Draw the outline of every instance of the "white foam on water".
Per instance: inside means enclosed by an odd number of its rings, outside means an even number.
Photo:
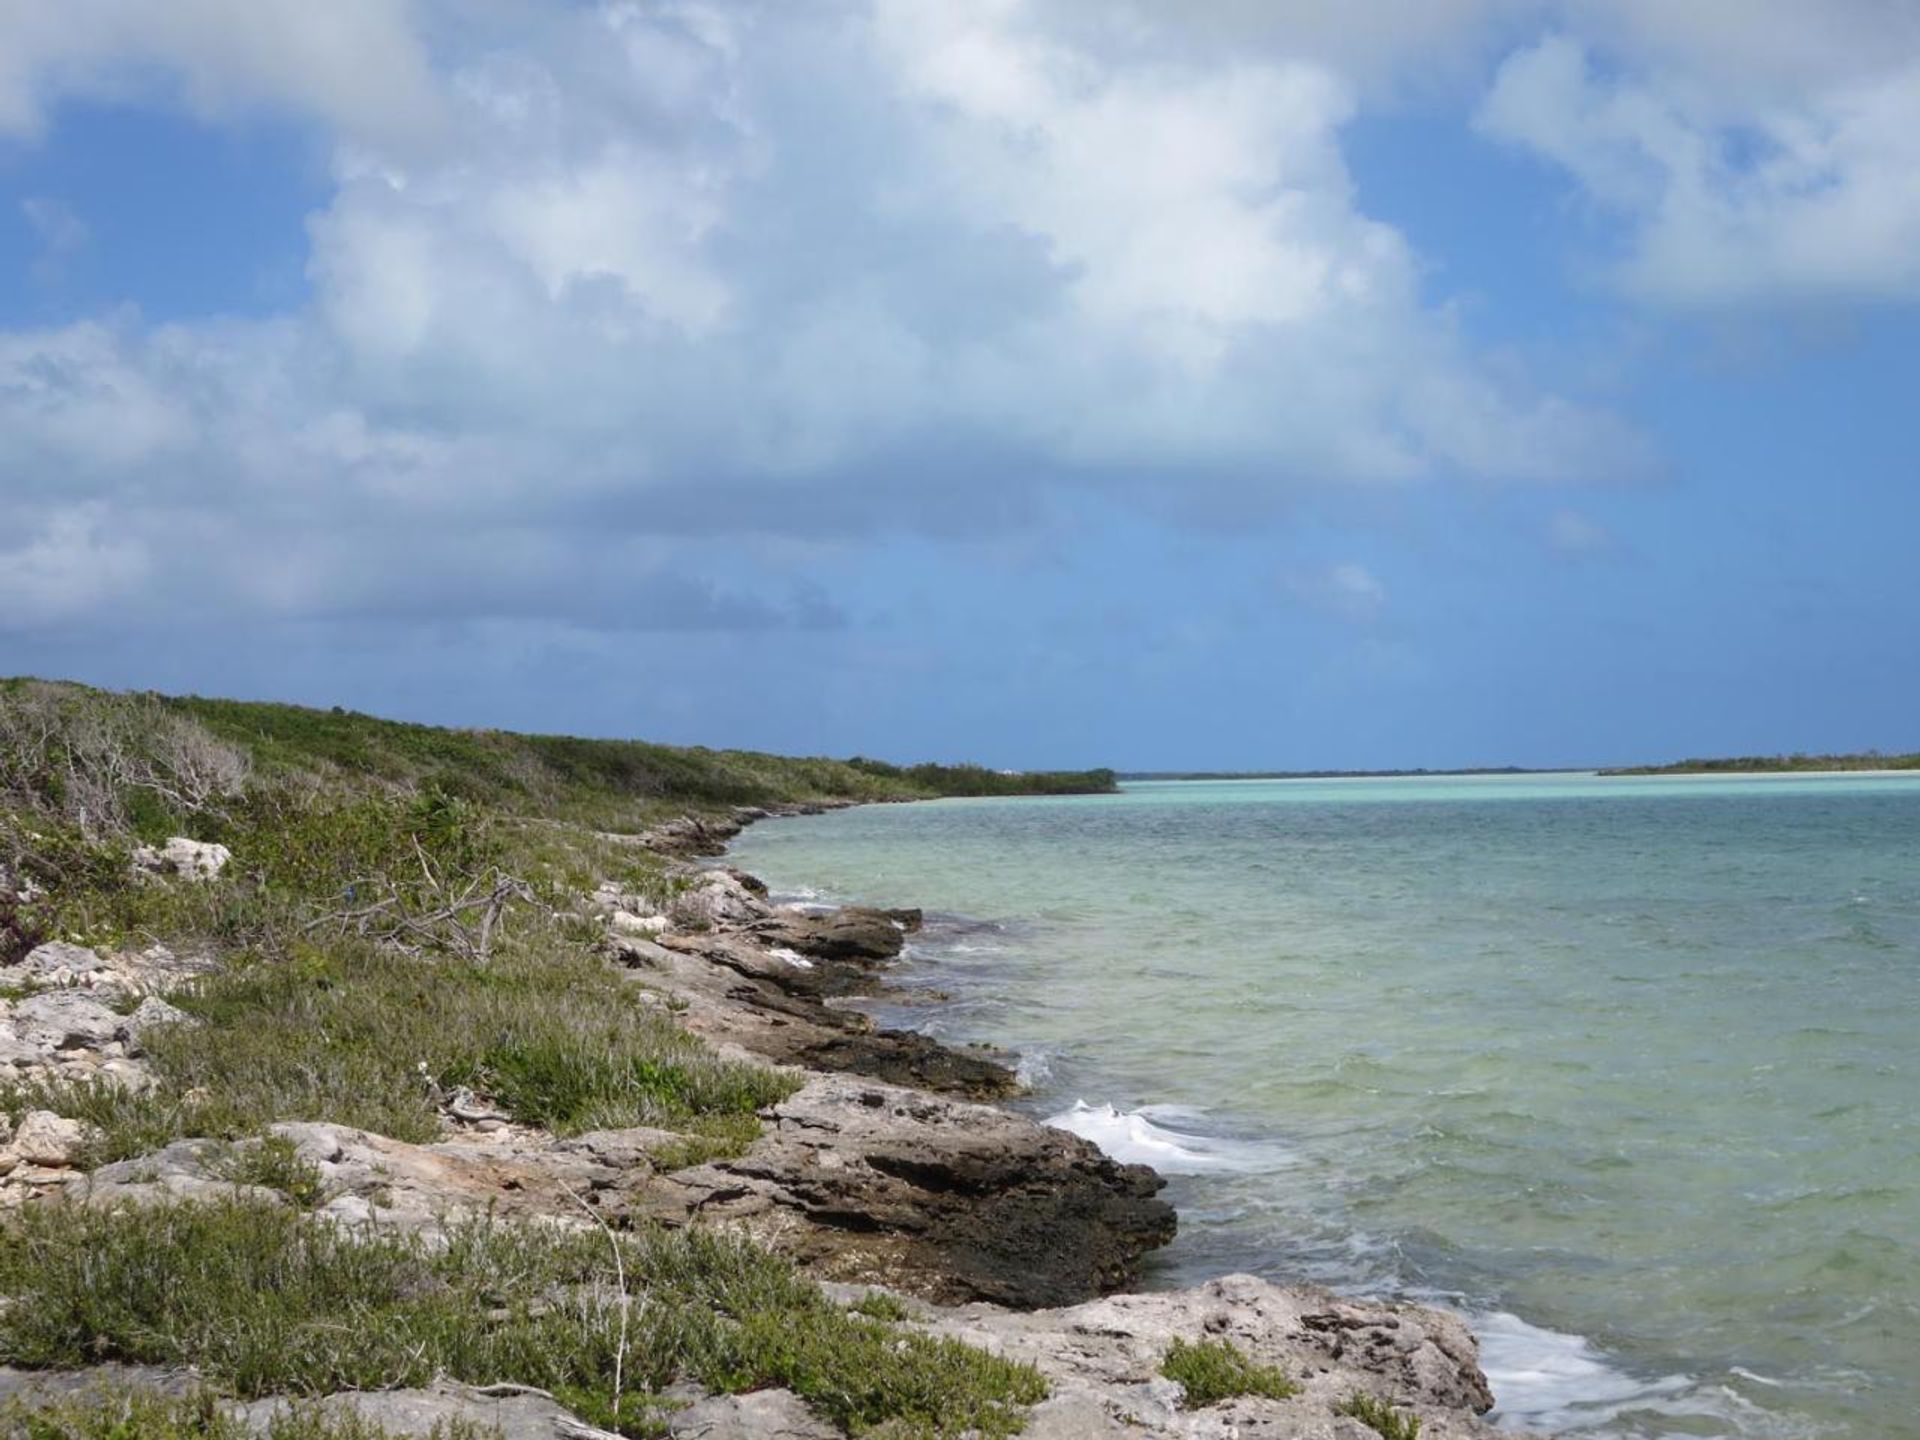
[[[1048,1118],[1045,1123],[1089,1140],[1111,1158],[1121,1162],[1145,1164],[1167,1174],[1191,1175],[1227,1172],[1252,1173],[1279,1168],[1292,1160],[1279,1145],[1207,1137],[1160,1126],[1149,1117],[1149,1111],[1166,1115],[1172,1107],[1150,1107],[1148,1112],[1123,1112],[1108,1104],[1094,1106],[1078,1099],[1070,1109]]]
[[[805,969],[814,969],[814,962],[787,947],[773,947],[767,952],[774,958],[796,968]]]
[[[1496,1397],[1495,1420],[1517,1427],[1550,1431],[1581,1429],[1600,1424],[1628,1410],[1645,1409],[1675,1413],[1673,1398],[1695,1386],[1689,1377],[1674,1375],[1647,1382],[1613,1365],[1587,1338],[1538,1327],[1507,1311],[1471,1313],[1466,1317],[1480,1341],[1480,1362]]]
[[[1051,1058],[1049,1052],[1042,1050],[1033,1050],[1020,1053],[1015,1069],[1015,1078],[1021,1085],[1031,1088],[1047,1080],[1051,1075]]]

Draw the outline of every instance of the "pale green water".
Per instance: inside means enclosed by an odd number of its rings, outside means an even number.
[[[1184,1231],[1153,1275],[1168,1284],[1236,1268],[1444,1298],[1475,1314],[1506,1419],[1591,1435],[1920,1437],[1920,780],[1906,778],[1608,779],[1572,776],[1457,780],[1137,784],[1121,796],[878,807],[760,825],[743,835],[735,857],[780,887],[937,910],[900,978],[952,992],[950,1003],[890,1012],[887,1019],[1019,1049],[1037,1075],[1036,1111],[1112,1105],[1069,1122],[1118,1153],[1171,1168]]]

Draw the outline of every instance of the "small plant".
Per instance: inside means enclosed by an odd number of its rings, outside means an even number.
[[[279,1192],[300,1209],[316,1209],[332,1196],[316,1164],[300,1154],[297,1145],[287,1136],[274,1134],[233,1148],[215,1171],[220,1177],[234,1183],[261,1187]]]
[[[1162,1374],[1184,1386],[1186,1408],[1199,1409],[1232,1398],[1249,1395],[1275,1399],[1286,1399],[1299,1392],[1280,1368],[1258,1364],[1231,1342],[1220,1340],[1188,1341],[1177,1338],[1162,1364]]]
[[[849,1307],[853,1312],[875,1320],[893,1323],[904,1321],[911,1318],[911,1312],[899,1298],[885,1291],[870,1291]]]
[[[1421,1430],[1421,1422],[1417,1416],[1401,1412],[1387,1402],[1363,1392],[1355,1392],[1337,1407],[1337,1413],[1357,1419],[1374,1430],[1385,1440],[1417,1440]]]

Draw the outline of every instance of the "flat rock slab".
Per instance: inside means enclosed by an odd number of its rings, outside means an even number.
[[[394,1437],[427,1437],[452,1422],[466,1422],[504,1440],[574,1440],[606,1434],[584,1424],[549,1397],[537,1392],[485,1391],[445,1383],[432,1388],[375,1392],[342,1392],[317,1401],[301,1402],[300,1409],[337,1417],[352,1415],[378,1426]],[[266,1434],[273,1420],[293,1408],[286,1400],[271,1399],[236,1408],[236,1416],[257,1433]]]
[[[1118,1289],[1134,1276],[1140,1256],[1173,1237],[1174,1210],[1156,1197],[1165,1182],[1147,1167],[1117,1164],[1085,1140],[997,1109],[841,1075],[824,1075],[769,1112],[766,1133],[743,1155],[661,1177],[646,1197],[646,1213],[672,1224],[700,1220],[734,1224],[829,1279],[887,1284],[941,1302],[988,1300],[1020,1308],[1070,1303]]]
[[[1336,1409],[1354,1393],[1367,1393],[1418,1416],[1423,1440],[1516,1440],[1477,1418],[1492,1402],[1471,1333],[1457,1317],[1415,1305],[1352,1301],[1313,1287],[1283,1287],[1240,1274],[1221,1278],[1189,1290],[1114,1296],[1070,1308],[1023,1313],[982,1305],[922,1316],[915,1327],[1033,1364],[1048,1378],[1051,1394],[1032,1412],[1026,1440],[1081,1440],[1085,1437],[1179,1437],[1183,1440],[1379,1440],[1373,1431]],[[1279,1366],[1300,1390],[1286,1400],[1245,1397],[1190,1411],[1181,1387],[1160,1373],[1174,1341],[1228,1340],[1259,1363]]]

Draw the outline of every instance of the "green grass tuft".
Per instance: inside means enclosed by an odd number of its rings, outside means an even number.
[[[1248,1395],[1277,1399],[1291,1398],[1298,1390],[1281,1369],[1256,1363],[1232,1342],[1217,1340],[1191,1342],[1176,1338],[1162,1365],[1162,1374],[1184,1386],[1186,1408],[1198,1409],[1229,1399]]]
[[[441,1375],[473,1384],[505,1378],[571,1396],[608,1418],[622,1304],[604,1234],[480,1221],[452,1228],[442,1244],[394,1231],[345,1229],[272,1203],[236,1201],[100,1210],[65,1207],[28,1210],[0,1239],[0,1363],[29,1368],[74,1368],[108,1361],[192,1368],[241,1398],[425,1385]],[[787,1263],[742,1242],[702,1231],[648,1231],[618,1238],[630,1290],[624,1426],[637,1435],[656,1428],[643,1397],[685,1378],[722,1393],[785,1386],[854,1435],[890,1421],[927,1436],[1011,1436],[1046,1388],[1036,1371],[953,1341],[929,1338],[841,1309]]]
[[[1357,1419],[1377,1432],[1385,1440],[1416,1440],[1421,1431],[1421,1419],[1410,1413],[1403,1413],[1387,1402],[1363,1392],[1355,1392],[1337,1407],[1337,1413]]]
[[[219,1398],[209,1391],[182,1399],[130,1390],[107,1390],[46,1404],[16,1401],[0,1406],[0,1440],[391,1440],[391,1432],[352,1415],[327,1416],[309,1407],[294,1407],[272,1419],[263,1433],[233,1418]],[[458,1421],[436,1425],[427,1440],[498,1440],[498,1429]]]

